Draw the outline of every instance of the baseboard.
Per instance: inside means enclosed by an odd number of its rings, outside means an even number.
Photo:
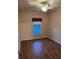
[[[59,40],[54,39],[51,37],[48,38],[54,41],[59,44],[61,44],[61,42],[57,41]]]
[[[43,37],[37,38],[31,38],[23,39],[20,41],[32,40],[38,39],[36,40],[43,39],[47,39],[48,38],[54,41],[59,44],[60,44],[62,43],[57,40],[52,38],[53,37],[44,36]]]
[[[22,39],[21,41],[31,40],[40,39],[48,38],[48,36],[41,36],[43,37],[35,38],[36,37],[30,38]]]

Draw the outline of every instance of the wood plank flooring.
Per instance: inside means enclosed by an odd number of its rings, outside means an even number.
[[[20,59],[61,59],[61,46],[55,42],[49,39],[39,39],[41,40],[36,40],[22,41],[21,44],[21,52]]]

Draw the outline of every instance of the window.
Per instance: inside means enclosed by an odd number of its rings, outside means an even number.
[[[42,29],[41,31],[42,27],[41,28],[42,24],[42,18],[32,18],[33,24],[33,34],[36,36],[41,35]]]
[[[41,22],[39,21],[34,21],[33,24],[33,31],[34,35],[40,35],[41,33]]]

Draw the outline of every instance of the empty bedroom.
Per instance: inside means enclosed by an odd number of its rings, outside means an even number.
[[[18,21],[19,25],[18,27],[19,33],[19,37],[18,35],[19,39],[18,38],[19,43],[18,48],[19,48],[18,53],[19,51],[19,59],[61,59],[61,1],[59,0],[18,0],[18,19],[19,23]]]

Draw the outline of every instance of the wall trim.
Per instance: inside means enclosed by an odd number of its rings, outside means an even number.
[[[56,43],[60,44],[62,43],[57,40],[51,37],[48,38],[50,39],[56,42]]]
[[[60,44],[62,43],[52,37],[44,36],[43,37],[37,38],[27,38],[27,40],[32,40],[39,39],[43,39],[48,38],[54,41],[59,44]],[[22,39],[21,41],[26,41],[26,39]]]
[[[39,39],[44,38],[48,38],[48,36],[41,36],[43,37],[35,38],[35,37],[23,39],[20,41],[30,40]]]

